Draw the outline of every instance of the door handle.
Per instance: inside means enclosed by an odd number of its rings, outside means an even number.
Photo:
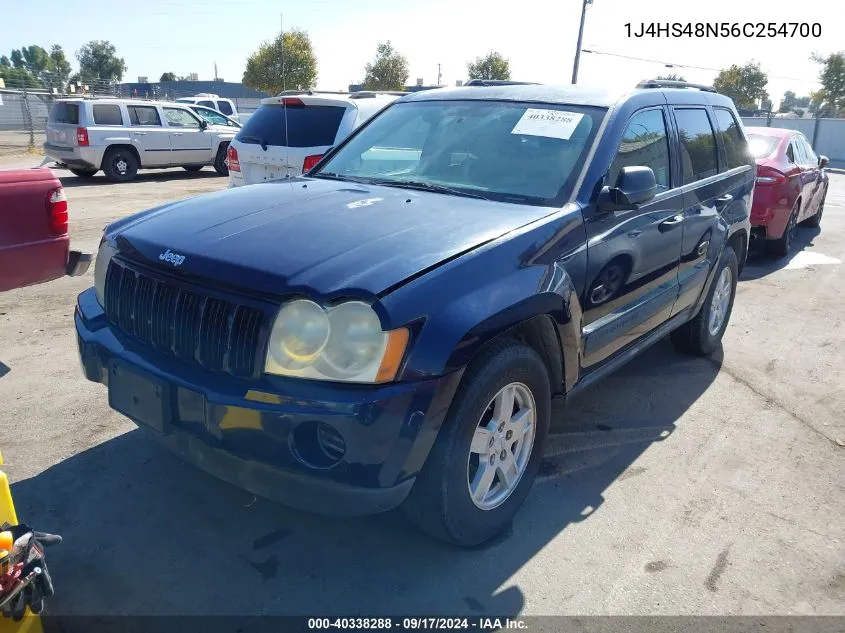
[[[145,132],[135,132],[134,134],[137,136],[142,136],[148,134]]]
[[[184,133],[178,132],[174,132],[173,135],[176,136],[180,136]]]
[[[658,228],[660,232],[666,232],[678,227],[682,224],[684,220],[684,216],[680,215],[676,215],[676,216],[659,223]]]
[[[718,205],[723,205],[728,203],[732,201],[734,197],[730,194],[726,194],[718,198],[716,198],[715,203]]]

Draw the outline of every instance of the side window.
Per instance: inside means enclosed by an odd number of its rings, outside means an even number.
[[[199,101],[198,104],[207,107],[214,109],[216,109],[215,105],[213,101],[206,100],[204,101]]]
[[[804,152],[807,158],[807,164],[812,166],[818,165],[818,157],[812,148],[808,140],[803,136],[799,136],[801,141],[804,149]]]
[[[796,163],[796,158],[794,146],[794,142],[790,142],[788,146],[786,151],[786,155],[788,159],[792,164]]]
[[[212,110],[200,108],[197,108],[195,111],[198,115],[213,125],[228,125],[228,120],[220,114]]]
[[[162,124],[157,109],[153,106],[127,106],[131,124],[137,126],[161,126]]]
[[[803,146],[798,137],[794,137],[791,143],[793,150],[795,160],[796,164],[801,165],[806,165],[807,161]]]
[[[715,108],[714,110],[722,141],[725,151],[727,163],[723,171],[750,164],[751,160],[748,152],[748,148],[746,140],[737,122],[732,113],[728,110],[720,108]]]
[[[614,185],[622,168],[630,166],[646,166],[653,169],[659,191],[670,189],[670,172],[669,149],[666,125],[662,109],[651,109],[634,114],[624,133],[618,150],[609,171],[609,185]]]
[[[685,184],[704,179],[716,174],[718,164],[715,137],[706,109],[696,108],[675,109],[675,115],[679,130],[680,137],[683,180]]]
[[[227,101],[219,101],[217,105],[218,105],[217,110],[221,112],[226,115],[233,115],[234,111],[231,104]]]
[[[93,115],[94,123],[98,125],[102,125],[119,126],[123,125],[122,115],[119,106],[114,104],[93,104]]]
[[[190,114],[187,110],[180,108],[170,108],[167,107],[163,108],[164,114],[169,127],[194,128],[199,128],[199,123],[195,117]]]

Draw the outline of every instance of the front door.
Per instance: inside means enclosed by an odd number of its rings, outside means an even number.
[[[212,134],[202,129],[200,123],[200,119],[186,108],[168,107],[163,107],[164,115],[169,129],[171,154],[170,165],[207,164],[211,162]]]
[[[143,167],[166,166],[170,164],[170,141],[169,130],[163,126],[159,110],[156,106],[148,105],[127,105],[131,127],[131,138],[133,146],[137,149]]]
[[[605,360],[621,348],[643,336],[668,319],[678,294],[678,268],[681,254],[683,195],[673,182],[669,146],[669,129],[664,108],[657,107],[642,110],[634,114],[629,121],[605,182],[613,187],[622,168],[628,166],[648,166],[654,171],[658,187],[656,198],[634,210],[602,213],[594,208],[586,213],[588,256],[587,282],[583,299],[584,346],[582,364],[586,369]]]
[[[813,150],[809,142],[802,134],[798,134],[795,140],[797,144],[801,147],[801,155],[804,162],[800,166],[802,174],[802,191],[803,201],[801,213],[798,220],[803,220],[811,216],[815,213],[820,198],[822,179],[822,171],[818,164],[818,157]]]

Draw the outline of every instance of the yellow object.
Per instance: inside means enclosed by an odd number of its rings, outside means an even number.
[[[11,551],[14,540],[12,533],[9,531],[0,532],[0,551],[4,550]]]
[[[0,616],[0,633],[43,633],[43,628],[39,616],[32,614],[28,608],[22,621],[17,622],[5,617]],[[4,472],[0,469],[0,524],[7,523],[14,525],[19,524],[12,500],[8,478]],[[0,466],[3,465],[2,453],[0,453]]]

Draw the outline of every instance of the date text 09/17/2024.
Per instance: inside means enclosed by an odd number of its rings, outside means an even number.
[[[335,630],[339,629],[354,630],[456,630],[468,630],[495,631],[508,629],[517,630],[524,630],[528,627],[523,619],[491,617],[468,618],[464,617],[408,617],[400,618],[378,617],[370,618],[352,617],[350,618],[309,618],[307,624],[308,630]]]

